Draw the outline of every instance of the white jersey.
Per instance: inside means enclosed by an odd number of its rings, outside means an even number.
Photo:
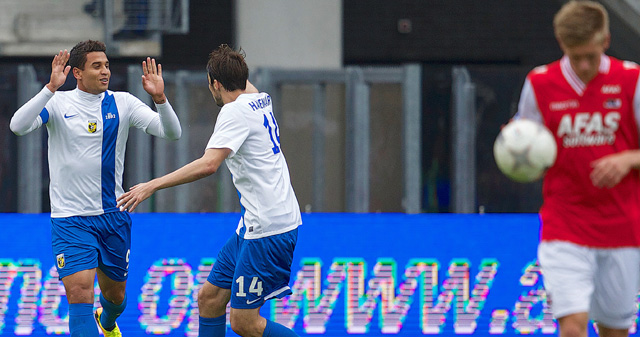
[[[233,182],[239,194],[243,214],[236,232],[247,240],[279,234],[295,229],[302,223],[299,206],[291,184],[288,167],[284,156],[280,148],[278,125],[273,114],[271,97],[265,93],[254,94],[242,94],[234,101],[223,106],[216,121],[214,132],[208,143],[206,148],[229,148],[231,152],[225,161],[233,177]]]
[[[78,90],[51,93],[46,87],[26,105],[28,110],[41,109],[40,114],[25,133],[46,125],[48,130],[48,155],[50,175],[50,187],[51,217],[56,218],[74,216],[91,216],[116,211],[116,198],[123,193],[122,181],[125,151],[129,128],[133,126],[146,131],[153,120],[157,124],[158,114],[140,100],[129,93],[107,91],[97,95]],[[29,122],[19,110],[14,117],[19,122]],[[175,115],[169,104],[165,103],[165,108]],[[178,138],[180,131],[179,122],[175,116],[178,128]]]

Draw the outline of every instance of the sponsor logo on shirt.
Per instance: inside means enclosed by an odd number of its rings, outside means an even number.
[[[601,89],[601,93],[604,94],[617,94],[621,93],[621,86],[619,85],[603,85]]]
[[[604,103],[603,105],[605,109],[619,109],[622,105],[622,101],[620,98],[616,98],[614,99],[607,99]]]
[[[566,100],[568,101],[552,102],[551,102],[549,107],[551,111],[561,111],[569,109],[575,109],[579,108],[579,104],[578,100]]]
[[[604,114],[600,112],[586,113],[588,112],[576,113],[575,115],[569,114],[562,115],[557,131],[557,135],[562,141],[562,146],[566,148],[589,146],[610,145],[614,143],[616,138],[615,133],[619,128],[619,124],[621,117],[620,113],[616,111],[612,111]]]
[[[89,120],[88,123],[88,131],[91,133],[95,133],[97,130],[97,120]]]
[[[65,113],[64,116],[65,119],[71,118],[79,115],[78,114],[78,113],[71,115],[70,115],[67,113]]]
[[[111,119],[115,119],[116,117],[113,113],[109,112],[109,114],[108,112],[106,116],[105,114],[105,119],[107,120]]]

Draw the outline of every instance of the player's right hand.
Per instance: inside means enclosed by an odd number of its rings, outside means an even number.
[[[70,66],[66,65],[69,59],[69,52],[65,49],[64,51],[60,50],[59,54],[55,55],[52,64],[52,70],[50,78],[50,82],[46,85],[50,91],[54,92],[64,84],[69,73],[71,68]]]
[[[117,207],[122,211],[126,211],[131,212],[143,201],[150,197],[155,191],[150,182],[140,183],[130,188],[129,192],[126,192],[116,199],[117,203]]]
[[[630,171],[638,160],[638,153],[635,151],[628,151],[620,152],[608,155],[591,162],[592,171],[590,175],[593,185],[599,188],[611,188],[617,185]]]

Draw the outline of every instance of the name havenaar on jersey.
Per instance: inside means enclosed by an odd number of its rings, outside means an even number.
[[[258,99],[248,103],[248,104],[253,110],[254,111],[259,109],[263,109],[266,107],[271,105],[271,97],[268,95],[265,96]]]

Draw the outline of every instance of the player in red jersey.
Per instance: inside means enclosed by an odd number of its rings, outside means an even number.
[[[636,317],[638,285],[640,281],[640,162],[639,138],[640,104],[639,65],[619,60],[604,54],[610,43],[608,16],[604,6],[592,1],[570,1],[561,8],[554,18],[554,32],[564,55],[560,60],[534,69],[528,75],[524,84],[515,118],[529,118],[545,124],[555,134],[558,150],[557,160],[545,175],[543,187],[543,205],[540,211],[541,227],[541,241],[538,252],[548,298],[554,317],[558,320],[560,337],[586,337],[589,318],[597,322],[600,336],[626,336]]]

